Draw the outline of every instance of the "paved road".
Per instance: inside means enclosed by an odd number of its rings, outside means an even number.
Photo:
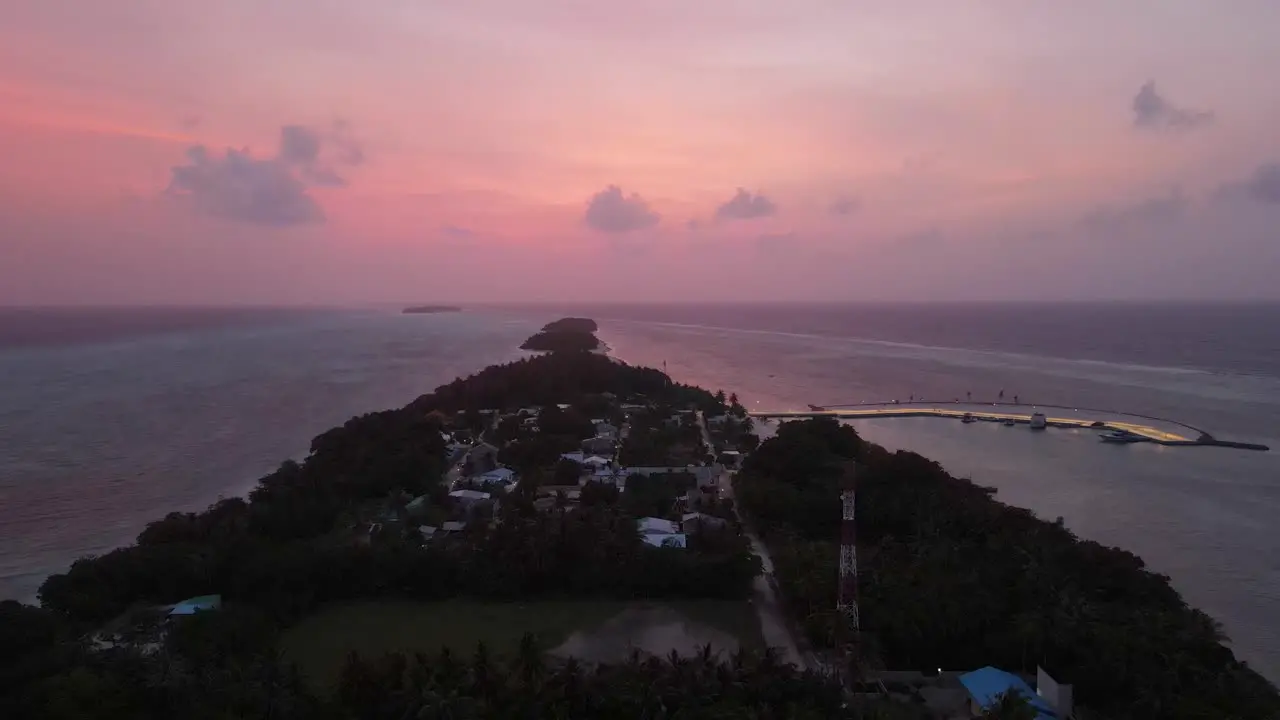
[[[763,573],[754,579],[752,602],[758,614],[765,645],[782,650],[784,661],[796,665],[800,670],[817,669],[816,661],[802,653],[787,623],[777,595],[773,563],[766,547],[744,521],[735,501],[734,510],[752,547],[753,553],[760,558]],[[730,473],[726,471],[716,480],[722,497],[732,500],[733,492]],[[700,411],[697,418],[705,442],[710,449],[714,449],[703,415]]]

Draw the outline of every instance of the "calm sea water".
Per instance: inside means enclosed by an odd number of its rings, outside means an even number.
[[[1108,408],[1175,418],[1225,437],[1280,446],[1280,308],[1261,306],[773,306],[628,306],[525,309],[407,317],[393,312],[155,311],[0,313],[0,597],[30,598],[42,578],[79,556],[130,541],[146,522],[169,511],[199,509],[221,495],[241,493],[283,459],[304,453],[311,437],[359,412],[397,406],[451,378],[523,354],[514,348],[539,324],[566,311],[596,317],[615,356],[663,368],[679,380],[738,392],[749,408],[776,409],[922,396],[992,398],[1001,390],[1031,402]],[[998,488],[1001,499],[1065,521],[1078,535],[1131,549],[1172,579],[1189,601],[1222,620],[1238,654],[1275,680],[1280,672],[1280,453],[1103,445],[1088,431],[1029,432],[1023,429],[922,418],[855,422],[863,436],[890,447],[912,449],[939,460],[952,472]]]
[[[30,600],[46,575],[64,570],[75,557],[102,552],[131,541],[146,523],[169,512],[202,509],[221,496],[242,494],[283,460],[305,454],[313,437],[359,413],[397,407],[453,378],[524,354],[516,348],[535,326],[529,321],[472,314],[403,315],[392,312],[170,310],[28,311],[0,310],[0,597]]]

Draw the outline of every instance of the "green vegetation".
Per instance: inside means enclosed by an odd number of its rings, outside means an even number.
[[[594,333],[599,329],[593,320],[585,318],[563,318],[547,324],[537,333],[526,340],[520,347],[525,350],[555,352],[584,352],[598,349],[602,345]]]
[[[621,601],[546,600],[527,603],[480,603],[468,601],[417,603],[396,601],[351,603],[326,607],[289,629],[282,638],[281,649],[319,688],[335,688],[343,665],[351,651],[371,659],[393,652],[435,654],[444,648],[472,648],[481,642],[498,656],[512,656],[524,634],[532,634],[542,648],[555,648],[574,632],[591,630],[635,604]],[[753,608],[741,602],[691,600],[664,603],[689,618],[732,634],[745,647],[756,651],[764,648]]]
[[[864,668],[973,668],[991,664],[1015,671],[1033,671],[1038,663],[1061,681],[1075,684],[1076,703],[1105,718],[1275,718],[1280,711],[1280,696],[1267,681],[1233,657],[1213,619],[1186,605],[1165,577],[1146,570],[1141,560],[1128,552],[1078,539],[1065,528],[991,499],[992,491],[948,475],[939,465],[909,451],[893,453],[860,440],[852,428],[825,419],[786,423],[748,459],[736,485],[736,496],[769,543],[787,603],[816,645],[829,647],[842,636],[841,618],[834,613],[841,480],[856,458],[862,664]]]
[[[525,637],[515,657],[506,662],[496,661],[483,645],[468,658],[449,653],[409,657],[394,655],[372,663],[354,657],[344,669],[336,707],[343,717],[394,718],[600,718],[604,720],[627,718],[792,718],[796,720],[836,720],[845,718],[888,717],[845,706],[843,690],[832,680],[795,671],[793,666],[780,664],[774,654],[740,654],[728,662],[720,662],[707,652],[696,656],[641,659],[637,654],[625,663],[587,668],[574,661],[549,663],[532,637]]]

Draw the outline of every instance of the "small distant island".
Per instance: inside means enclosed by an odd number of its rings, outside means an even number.
[[[537,333],[526,340],[520,347],[525,350],[549,352],[588,352],[600,349],[602,343],[594,334],[598,328],[597,322],[589,318],[565,317],[547,324]]]
[[[443,305],[422,305],[406,307],[402,312],[404,314],[428,314],[445,313],[462,312],[462,307]]]

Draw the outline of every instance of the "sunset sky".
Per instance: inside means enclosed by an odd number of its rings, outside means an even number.
[[[382,301],[907,300],[1142,298],[1280,299],[1280,1],[1082,0],[1063,2],[1024,0],[456,0],[0,0],[0,304],[133,303],[353,303]]]

